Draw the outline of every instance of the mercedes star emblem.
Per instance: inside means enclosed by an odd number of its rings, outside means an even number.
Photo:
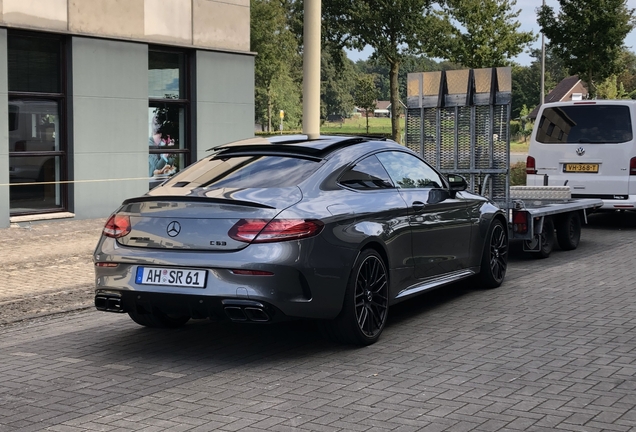
[[[167,228],[167,233],[170,237],[174,237],[178,235],[181,231],[181,227],[180,223],[176,221],[171,221],[173,222],[170,222]]]
[[[582,147],[580,147],[576,149],[576,151],[577,155],[582,156],[585,154],[585,149]]]

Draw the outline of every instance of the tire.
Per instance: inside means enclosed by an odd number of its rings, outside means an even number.
[[[190,320],[190,316],[176,316],[165,314],[157,309],[153,309],[152,313],[139,313],[136,309],[128,312],[131,319],[136,323],[142,326],[153,328],[178,328],[183,326]]]
[[[479,276],[481,287],[489,289],[498,287],[502,284],[506,274],[508,258],[508,233],[501,221],[495,220],[492,224],[485,239]]]
[[[576,249],[579,245],[581,233],[581,219],[578,212],[571,212],[564,215],[557,220],[556,233],[557,241],[561,249],[565,251]]]
[[[555,229],[553,220],[550,216],[545,216],[544,219],[543,228],[540,236],[541,246],[540,250],[533,255],[537,258],[542,259],[548,258],[552,251],[556,240],[555,237]]]
[[[336,319],[327,323],[325,330],[331,339],[342,343],[366,346],[375,343],[379,338],[386,324],[388,313],[388,272],[383,260],[377,252],[371,249],[366,249],[361,252],[353,267],[347,286],[342,310]]]

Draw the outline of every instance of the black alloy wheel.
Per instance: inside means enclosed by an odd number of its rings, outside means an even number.
[[[385,324],[388,307],[388,294],[387,275],[386,270],[382,261],[377,255],[371,254],[362,263],[358,271],[355,290],[355,311],[356,317],[360,331],[368,338],[376,338],[383,329]]]
[[[389,285],[388,274],[385,263],[378,253],[372,249],[366,249],[361,252],[353,268],[346,291],[342,310],[336,319],[326,324],[325,329],[329,337],[338,342],[359,345],[369,345],[377,341],[385,326],[388,314],[388,301]]]
[[[495,220],[491,226],[485,244],[480,273],[481,277],[482,287],[487,288],[494,288],[498,287],[502,284],[506,274],[508,258],[508,234],[503,224],[499,220]]]

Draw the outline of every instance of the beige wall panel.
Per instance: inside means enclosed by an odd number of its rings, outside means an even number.
[[[69,30],[85,34],[132,38],[144,38],[144,0],[68,0]]]
[[[145,5],[144,26],[146,38],[154,41],[158,41],[182,43],[192,44],[192,0],[145,0]]]
[[[55,30],[67,30],[68,26],[67,9],[67,0],[2,0],[3,21],[8,24],[31,27]]]
[[[249,2],[235,0],[234,2],[207,0],[194,0],[193,23],[193,41],[195,45],[213,48],[226,49],[241,51],[250,51],[250,13]]]

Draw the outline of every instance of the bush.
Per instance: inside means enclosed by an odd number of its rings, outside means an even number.
[[[520,122],[516,120],[511,120],[510,123],[510,128],[509,132],[511,136],[520,135],[522,130]]]
[[[510,166],[510,186],[519,186],[526,185],[526,164],[524,161],[520,161]]]

